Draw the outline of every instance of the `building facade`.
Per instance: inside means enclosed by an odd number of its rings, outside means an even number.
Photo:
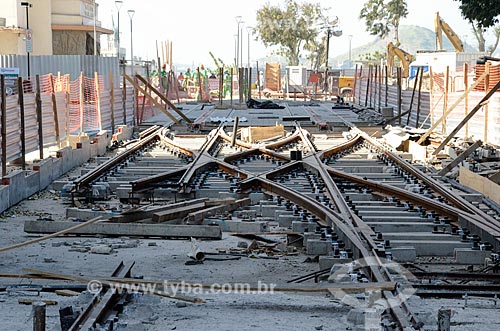
[[[99,54],[100,44],[99,39],[102,34],[113,34],[112,30],[101,27],[101,23],[98,19],[98,4],[93,0],[43,0],[31,1],[9,0],[0,0],[0,40],[0,54],[17,54],[22,55],[28,52],[32,55],[88,55]],[[94,44],[98,50],[94,52]]]

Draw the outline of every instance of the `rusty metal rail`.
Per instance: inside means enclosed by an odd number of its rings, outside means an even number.
[[[113,168],[125,161],[129,157],[149,144],[159,139],[159,134],[162,129],[156,129],[155,131],[151,131],[148,135],[142,137],[130,148],[98,166],[87,173],[81,176],[74,181],[73,182],[75,186],[74,192],[79,192],[90,188],[91,183]]]
[[[97,323],[101,323],[117,301],[117,297],[125,293],[118,293],[117,289],[111,288],[107,289],[103,287],[100,292],[95,294],[91,301],[84,309],[69,329],[69,331],[77,331],[81,330],[83,331],[92,330],[96,327]],[[131,274],[131,270],[135,263],[135,262],[129,265],[125,265],[122,261],[112,274],[111,277],[124,278],[128,278]]]

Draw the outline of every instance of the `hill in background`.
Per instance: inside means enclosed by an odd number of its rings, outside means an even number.
[[[400,27],[399,33],[401,45],[398,47],[412,54],[416,54],[417,50],[435,50],[435,32],[425,27],[404,25]],[[377,52],[385,53],[387,44],[392,41],[392,33],[391,36],[381,39],[382,38],[377,38],[372,42],[362,46],[352,49],[352,61],[356,61],[364,54]],[[455,51],[453,46],[444,33],[443,34],[443,45],[446,51]],[[348,60],[348,52],[331,59],[333,63],[342,63]],[[465,52],[473,52],[478,50],[468,44],[465,44]]]

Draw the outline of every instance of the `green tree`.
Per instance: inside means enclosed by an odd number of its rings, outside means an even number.
[[[255,30],[257,36],[267,47],[274,46],[279,46],[278,54],[286,57],[289,65],[298,65],[301,51],[305,44],[310,48],[314,43],[320,31],[319,25],[328,21],[322,13],[326,10],[318,4],[303,3],[299,3],[294,0],[286,0],[284,8],[277,6],[271,6],[269,3],[257,11],[257,27]]]
[[[394,29],[394,37],[396,46],[399,46],[399,26],[400,20],[408,15],[407,5],[406,0],[391,0],[387,1],[381,0],[368,0],[360,12],[359,18],[364,20],[368,31],[370,34],[378,36],[383,39],[385,37]]]
[[[366,65],[380,65],[381,62],[387,59],[387,53],[376,50],[377,51],[361,54],[358,55],[358,61],[361,62]]]
[[[475,22],[479,27],[486,28],[494,26],[495,24],[499,22],[500,8],[500,0],[454,0],[461,3],[459,7],[461,11],[463,17],[471,22]]]
[[[463,17],[469,21],[472,26],[473,33],[478,43],[478,50],[483,52],[487,51],[491,54],[497,48],[500,38],[500,0],[454,0],[460,2],[460,6],[459,7]],[[495,37],[494,43],[490,46],[486,47],[484,35],[488,28],[492,28],[492,31]]]

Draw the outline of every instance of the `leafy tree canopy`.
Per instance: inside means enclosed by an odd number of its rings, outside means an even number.
[[[408,15],[407,5],[406,0],[391,0],[387,1],[381,0],[367,0],[360,13],[359,18],[365,20],[367,30],[370,34],[378,36],[382,38],[386,37],[394,29],[396,44],[399,44],[399,37],[398,32],[400,20]]]
[[[286,0],[284,8],[277,6],[272,6],[268,3],[262,8],[257,11],[257,27],[255,31],[265,46],[279,46],[278,54],[286,57],[290,65],[298,65],[301,51],[305,45],[310,45],[314,43],[320,31],[320,25],[328,22],[327,18],[321,13],[327,10],[318,4],[304,3],[299,3],[294,0]]]
[[[461,3],[459,7],[461,11],[463,17],[470,21],[470,22],[474,22],[483,28],[493,27],[495,24],[499,22],[500,8],[500,0],[454,0]]]

